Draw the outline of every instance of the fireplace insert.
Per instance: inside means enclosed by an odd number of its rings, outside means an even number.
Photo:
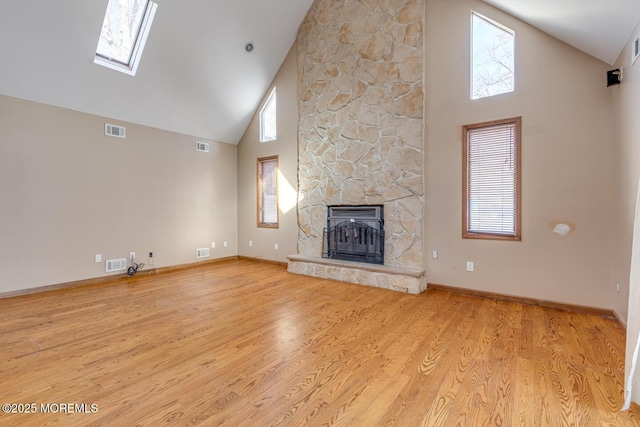
[[[324,240],[323,257],[328,258],[377,264],[384,264],[384,217],[382,205],[367,205],[365,206],[328,206],[327,226],[324,230]]]

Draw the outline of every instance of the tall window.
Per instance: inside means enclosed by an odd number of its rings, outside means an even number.
[[[514,91],[515,83],[514,52],[514,45],[515,35],[514,31],[472,11],[472,53],[471,70],[472,80],[471,84],[472,88],[471,99],[478,99]]]
[[[278,164],[278,156],[270,156],[272,157],[259,158],[257,166],[258,214],[258,227],[275,228],[279,228],[278,193],[278,184],[277,180]]]
[[[260,113],[260,142],[264,142],[276,140],[277,133],[276,130],[276,87],[271,92]]]
[[[520,193],[521,169],[521,117],[503,120],[463,126],[463,238],[515,240],[521,240],[521,197]]]
[[[108,67],[131,75],[135,75],[157,7],[157,3],[147,0],[109,0],[95,56],[94,63]]]

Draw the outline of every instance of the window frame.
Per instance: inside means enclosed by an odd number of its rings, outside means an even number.
[[[279,181],[278,177],[279,173],[279,158],[278,154],[273,156],[263,157],[257,159],[257,178],[256,182],[257,204],[257,226],[260,228],[264,228],[279,229]],[[264,163],[275,161],[275,173],[276,219],[276,223],[263,222],[264,217],[263,213],[264,209],[264,183],[262,171]]]
[[[109,56],[99,53],[97,47],[93,63],[133,76],[136,74],[141,58],[155,15],[157,8],[157,3],[147,0],[145,8],[129,57],[128,63],[124,63],[116,59],[110,58]],[[98,47],[102,36],[102,29],[98,42]],[[105,13],[105,19],[108,12],[108,4]],[[109,4],[112,1],[118,0],[109,0]]]
[[[261,109],[259,114],[260,128],[260,133],[259,137],[260,143],[263,143],[277,140],[277,102],[276,87],[273,87],[269,95],[263,105]],[[266,121],[265,114],[267,110],[273,104],[274,111],[274,133],[273,137],[269,137],[265,136],[265,129]]]
[[[472,10],[471,9],[470,22],[470,89],[470,99],[473,101],[497,96],[515,92],[516,88],[516,72],[515,68],[516,54],[516,31],[486,16]],[[474,28],[474,16],[497,28],[511,34],[513,39],[513,68],[512,75],[513,82],[511,90],[494,94],[475,97],[474,92],[474,53],[475,47],[473,26]]]
[[[512,241],[521,241],[522,237],[522,231],[521,227],[522,221],[522,187],[521,183],[522,179],[522,116],[498,120],[474,124],[464,125],[462,138],[463,152],[462,179],[463,183],[462,194],[462,237],[467,239],[505,240]],[[475,231],[470,228],[470,202],[469,169],[470,165],[469,152],[469,134],[475,130],[496,127],[500,127],[509,124],[515,124],[515,130],[513,137],[513,141],[514,183],[514,230],[513,234],[507,234],[499,232],[495,232]]]

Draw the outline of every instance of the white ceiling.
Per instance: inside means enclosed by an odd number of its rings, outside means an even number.
[[[158,8],[137,74],[133,77],[93,64],[93,59],[108,0],[60,0],[52,1],[0,0],[0,94],[26,99],[222,142],[237,144],[264,94],[293,43],[299,25],[314,0],[157,0]],[[640,18],[640,0],[483,0],[610,64],[614,63]],[[243,50],[247,41],[255,42],[256,49],[249,55]]]
[[[293,43],[299,26],[314,0],[191,0],[185,1],[157,0],[158,9],[135,77],[92,64],[108,0],[66,0],[46,1],[0,0],[0,94],[26,99],[222,142],[238,144],[257,106]],[[243,48],[249,40],[255,44],[255,50],[249,55]]]
[[[609,64],[614,64],[623,48],[630,38],[634,29],[640,20],[640,0],[482,0],[515,16],[549,34]]]

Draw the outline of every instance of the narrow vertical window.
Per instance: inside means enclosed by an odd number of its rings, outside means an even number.
[[[278,156],[270,156],[272,157],[259,158],[257,166],[258,216],[258,227],[275,228],[279,228],[278,193],[278,184],[277,180],[278,166]]]
[[[274,88],[271,92],[260,113],[260,142],[264,142],[276,140],[277,135],[276,128],[276,89]]]
[[[472,11],[471,70],[471,93],[471,99],[478,99],[515,91],[514,48],[515,35],[514,31]]]
[[[463,238],[515,240],[521,240],[521,198],[520,194],[521,168],[520,151],[521,117],[510,119],[463,126]]]
[[[131,75],[135,75],[157,7],[157,3],[147,0],[109,0],[95,56],[94,63]]]

